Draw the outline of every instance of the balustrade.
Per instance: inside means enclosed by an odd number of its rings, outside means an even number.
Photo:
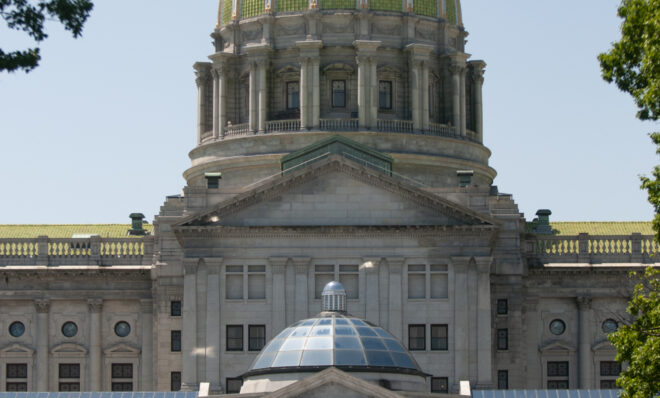
[[[266,122],[266,132],[287,131],[296,131],[300,130],[301,123],[300,119],[286,119],[284,120],[272,120]]]
[[[153,251],[153,235],[141,238],[102,238],[98,237],[84,238],[50,238],[44,237],[29,239],[0,239],[0,267],[10,265],[132,265],[150,264]]]
[[[347,118],[345,119],[341,118],[338,119],[320,119],[320,129],[326,131],[356,130],[358,129],[358,118]]]
[[[239,136],[248,135],[249,131],[249,124],[247,123],[243,123],[241,124],[231,125],[227,125],[226,130],[225,136],[230,137],[234,137]]]
[[[584,233],[579,235],[567,236],[537,235],[536,239],[531,247],[532,253],[527,253],[536,256],[544,263],[552,262],[559,263],[615,263],[619,262],[626,263],[643,263],[656,262],[652,257],[660,250],[652,235],[634,234],[630,235],[591,235]]]
[[[385,119],[378,119],[377,124],[377,130],[384,132],[398,132],[409,133],[413,132],[413,121],[409,120]]]

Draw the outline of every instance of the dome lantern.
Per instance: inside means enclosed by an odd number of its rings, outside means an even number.
[[[322,309],[324,311],[328,311],[346,313],[346,292],[343,286],[340,282],[332,281],[326,284],[322,292],[322,300],[323,304]]]

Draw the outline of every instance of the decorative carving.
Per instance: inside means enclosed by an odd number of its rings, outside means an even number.
[[[103,300],[101,299],[88,299],[87,302],[88,307],[88,311],[91,313],[101,313],[103,308]]]
[[[580,297],[576,297],[576,301],[578,306],[579,311],[585,311],[590,309],[591,307],[592,297],[581,296]]]
[[[336,34],[343,33],[354,33],[354,28],[353,24],[351,20],[345,20],[341,19],[341,20],[338,19],[334,21],[324,21],[322,24],[322,29],[323,33],[332,33]]]
[[[50,301],[46,299],[38,299],[34,301],[34,303],[37,313],[48,313],[49,311],[50,305]]]

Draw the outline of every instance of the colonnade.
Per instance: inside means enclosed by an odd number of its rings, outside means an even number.
[[[210,56],[212,63],[195,63],[198,92],[198,144],[202,142],[202,136],[211,129],[213,140],[225,137],[227,126],[227,101],[231,99],[227,94],[227,80],[230,73],[228,61],[232,54],[219,52]],[[474,127],[478,142],[482,141],[483,132],[481,95],[485,63],[481,61],[467,61],[469,54],[455,53],[448,56],[451,99],[451,123],[457,135],[467,136],[466,79],[470,68],[473,85],[471,94],[474,110]],[[352,43],[356,51],[356,58],[358,82],[358,124],[360,129],[377,129],[379,107],[378,52],[381,41],[357,40]],[[320,70],[321,64],[320,49],[324,46],[321,40],[306,40],[295,42],[299,53],[300,81],[300,129],[318,129],[320,121]],[[414,131],[428,130],[430,126],[429,113],[430,100],[429,92],[432,46],[414,43],[405,46],[409,67],[409,81],[410,115]],[[253,133],[264,133],[267,128],[268,106],[268,72],[272,48],[265,44],[245,47],[249,72],[248,130]],[[206,114],[209,107],[207,90],[212,89],[212,126],[208,125]]]

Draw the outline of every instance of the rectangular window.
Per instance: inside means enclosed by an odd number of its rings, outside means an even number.
[[[500,315],[507,315],[508,313],[508,300],[506,299],[498,299],[497,302],[497,314]]]
[[[181,372],[171,372],[171,391],[180,391],[181,389]]]
[[[547,364],[547,377],[568,377],[569,373],[569,365],[567,361],[549,361]]]
[[[379,81],[379,109],[384,110],[392,110],[392,81]]]
[[[6,391],[11,392],[26,392],[27,390],[27,383],[25,382],[7,382],[6,385]]]
[[[265,290],[265,265],[248,265],[248,299],[266,299]]]
[[[225,283],[226,299],[243,299],[243,265],[229,265],[226,268]]]
[[[111,391],[115,392],[120,391],[132,391],[133,389],[133,383],[131,382],[112,382],[111,387]]]
[[[80,391],[80,383],[78,382],[60,382],[58,385],[58,391],[63,392],[76,392]]]
[[[431,264],[430,267],[430,290],[431,296],[429,297],[433,299],[438,298],[448,298],[448,268],[446,264]]]
[[[421,299],[426,298],[426,266],[423,264],[409,264],[408,267],[408,299]]]
[[[620,363],[615,361],[601,361],[600,364],[600,375],[603,376],[614,376],[618,377],[620,375],[621,369]]]
[[[498,377],[497,381],[498,385],[497,389],[508,389],[508,370],[498,370]]]
[[[409,325],[408,332],[409,336],[409,350],[413,351],[414,350],[426,350],[425,343],[425,325]]]
[[[242,378],[226,378],[226,392],[227,394],[236,393],[240,393],[240,390],[242,386],[243,382]]]
[[[27,391],[27,364],[7,364],[6,367],[6,391]]]
[[[332,108],[344,108],[346,105],[346,80],[332,80]]]
[[[315,298],[318,299],[322,298],[321,294],[324,286],[328,283],[334,280],[334,265],[315,265]]]
[[[170,310],[171,310],[170,314],[174,317],[178,317],[182,315],[182,305],[181,301],[171,301],[170,306]]]
[[[181,350],[181,331],[177,330],[172,330],[171,333],[171,351],[174,352],[180,352]]]
[[[448,350],[448,325],[431,325],[431,350]]]
[[[132,381],[133,375],[133,364],[117,364],[113,363],[111,366],[111,391],[133,391],[133,385]]]
[[[295,81],[295,82],[286,82],[287,98],[287,110],[299,109],[300,87],[299,82]]]
[[[260,351],[264,347],[265,343],[265,325],[248,325],[248,338],[249,336],[248,349],[250,351]]]
[[[339,265],[339,282],[344,286],[346,293],[348,299],[355,299],[359,298],[359,269],[358,265]]]
[[[226,351],[243,351],[243,325],[227,325],[226,328],[227,333],[226,336]]]
[[[603,389],[615,389],[619,388],[616,386],[616,380],[601,380],[600,383],[600,388]]]
[[[80,364],[59,364],[59,378],[62,379],[73,379],[71,378],[80,379]]]
[[[566,380],[549,380],[547,383],[547,389],[568,389],[568,381]]]
[[[497,332],[497,349],[500,350],[508,350],[508,329],[498,329]]]
[[[446,377],[432,377],[431,380],[431,392],[438,393],[448,393],[448,378]]]

